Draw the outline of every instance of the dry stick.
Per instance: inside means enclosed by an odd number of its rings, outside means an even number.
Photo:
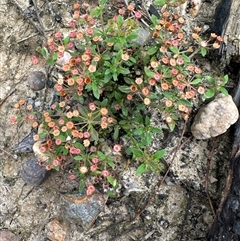
[[[31,18],[26,18],[23,10],[19,4],[16,0],[10,0],[10,2],[12,2],[19,10],[25,19],[27,19],[31,24],[39,33],[40,35],[44,36],[45,40],[47,38],[45,33],[42,29],[37,26]]]
[[[17,156],[16,156],[1,148],[0,147],[0,151],[4,152],[5,153],[15,159],[17,159]]]
[[[47,39],[45,32],[46,32],[44,28],[43,24],[41,20],[38,12],[37,1],[38,0],[32,0],[36,13],[39,24],[43,31],[45,39],[46,37]]]
[[[157,192],[159,190],[166,178],[171,169],[171,167],[179,149],[189,140],[190,140],[191,137],[187,138],[187,140],[186,141],[182,143],[183,136],[185,132],[186,128],[186,123],[185,121],[184,125],[179,142],[175,150],[172,158],[169,165],[168,169],[163,178],[157,186],[156,186],[155,190],[152,195],[151,195],[149,199],[142,209],[138,212],[132,221],[133,223],[141,214],[149,205],[155,197]]]
[[[209,157],[207,158],[207,162],[206,166],[207,164],[205,179],[205,191],[207,195],[208,201],[210,205],[214,218],[215,218],[216,214],[211,200],[208,190],[208,181],[209,177],[210,163],[211,159],[213,155],[214,149],[215,151],[216,144],[218,140],[218,137],[217,137],[209,154]]]
[[[7,95],[0,103],[0,108],[3,104],[7,99],[9,97],[18,89],[15,89]]]

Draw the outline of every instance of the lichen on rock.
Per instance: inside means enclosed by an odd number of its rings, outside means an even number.
[[[216,96],[216,98],[204,107],[200,109],[195,118],[193,123],[191,127],[191,131],[194,137],[198,139],[205,139],[218,136],[226,132],[228,128],[238,120],[239,114],[238,110],[230,95],[227,96],[221,93]]]

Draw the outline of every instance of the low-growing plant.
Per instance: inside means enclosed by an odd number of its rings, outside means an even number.
[[[179,119],[188,120],[192,109],[194,99],[200,97],[204,99],[212,97],[219,92],[228,93],[224,87],[228,79],[227,76],[217,78],[204,75],[200,67],[195,65],[192,57],[199,52],[204,56],[208,49],[219,49],[222,38],[214,34],[206,41],[199,36],[201,28],[195,28],[191,40],[183,28],[185,20],[172,10],[165,10],[161,15],[160,19],[153,15],[145,32],[143,43],[138,39],[146,25],[142,25],[143,13],[132,5],[119,9],[118,14],[106,21],[104,17],[104,11],[106,0],[101,0],[99,6],[89,11],[89,5],[76,3],[73,7],[73,19],[69,24],[70,29],[55,32],[48,40],[45,45],[37,49],[46,60],[46,64],[54,66],[58,69],[59,77],[54,87],[57,95],[57,101],[51,104],[51,108],[43,113],[42,118],[39,122],[41,129],[35,139],[40,139],[42,143],[41,151],[49,157],[45,164],[47,168],[59,170],[66,160],[70,158],[76,162],[74,173],[70,177],[80,176],[82,180],[89,174],[93,176],[93,184],[100,182],[104,186],[110,185],[117,187],[118,172],[117,165],[123,165],[124,158],[138,162],[137,175],[147,170],[154,171],[160,171],[162,166],[161,159],[165,153],[165,149],[154,152],[150,151],[154,134],[160,134],[162,130],[150,124],[151,109],[157,109],[172,131]],[[161,5],[166,1],[158,1]],[[34,63],[38,62],[35,56]]]

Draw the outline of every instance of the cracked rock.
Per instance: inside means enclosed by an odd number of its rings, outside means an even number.
[[[226,132],[227,129],[238,120],[239,114],[238,110],[230,95],[227,96],[223,94],[218,94],[215,99],[205,106],[206,107],[201,108],[195,117],[194,121],[191,127],[192,135],[197,139],[205,139],[218,136]]]

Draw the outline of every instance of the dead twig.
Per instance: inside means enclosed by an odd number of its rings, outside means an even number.
[[[25,41],[31,38],[36,36],[38,34],[36,33],[34,34],[29,36],[22,39],[17,42],[18,43],[24,42]]]
[[[188,139],[183,142],[182,143],[184,132],[185,134],[186,127],[186,123],[185,121],[184,126],[178,144],[175,150],[169,165],[168,169],[165,174],[162,180],[157,184],[155,189],[154,191],[146,203],[135,216],[133,220],[131,221],[134,222],[142,213],[150,204],[153,200],[155,198],[156,194],[159,190],[166,178],[171,169],[173,162],[175,159],[178,151],[185,143],[191,139],[191,137],[187,138]]]
[[[17,156],[12,154],[5,150],[1,148],[0,147],[0,151],[1,151],[12,157],[12,158],[17,159]]]
[[[35,23],[31,18],[27,18],[24,12],[24,11],[16,0],[10,0],[10,4],[11,3],[17,7],[17,8],[21,13],[24,18],[28,20],[33,27],[38,31],[38,33],[46,39],[47,39],[47,37],[43,29],[42,29],[36,24]],[[42,28],[41,24],[40,25]]]
[[[14,90],[10,92],[7,96],[6,95],[0,103],[0,108],[6,100],[18,89],[14,89]]]
[[[212,203],[211,198],[208,191],[208,182],[209,178],[210,164],[213,154],[214,151],[218,140],[218,138],[216,138],[212,148],[209,154],[209,157],[207,159],[206,167],[205,184],[205,190],[208,200],[210,206],[214,217],[215,219],[216,214]]]
[[[44,37],[47,38],[45,32],[46,32],[40,17],[38,12],[37,1],[38,0],[32,0],[35,10],[37,18],[37,19],[42,30],[44,34]]]

